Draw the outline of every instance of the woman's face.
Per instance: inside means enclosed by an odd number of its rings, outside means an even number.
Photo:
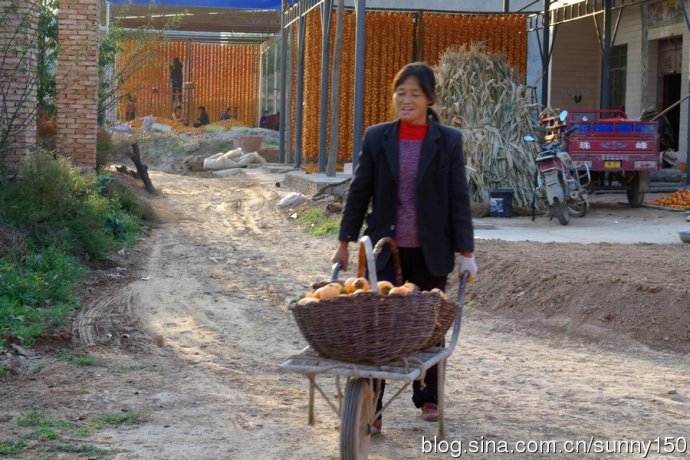
[[[393,102],[398,118],[403,121],[413,124],[427,124],[427,110],[432,102],[423,91],[415,77],[408,77],[402,84],[397,87],[393,96]]]

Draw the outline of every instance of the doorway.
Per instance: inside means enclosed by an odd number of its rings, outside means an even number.
[[[664,110],[676,102],[681,98],[681,73],[676,73],[678,74],[663,75],[662,102],[662,110]],[[665,114],[673,131],[672,143],[667,148],[678,151],[680,120],[680,105],[677,105]]]
[[[679,100],[681,95],[682,43],[682,36],[659,41],[659,79],[657,104],[661,111],[668,108]],[[665,117],[671,132],[662,134],[662,149],[666,148],[678,151],[679,139],[680,117],[680,105],[677,105],[666,113]]]

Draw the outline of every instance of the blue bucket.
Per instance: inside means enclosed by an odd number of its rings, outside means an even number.
[[[512,203],[513,199],[513,189],[497,189],[490,191],[490,213],[491,217],[512,217],[512,213],[513,207]]]

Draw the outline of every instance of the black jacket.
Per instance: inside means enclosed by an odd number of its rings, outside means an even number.
[[[199,123],[202,125],[206,125],[210,124],[210,121],[208,113],[204,110],[201,110],[200,112],[199,119]]]
[[[462,148],[462,136],[459,130],[431,121],[423,141],[416,181],[416,203],[418,231],[420,242],[428,269],[434,276],[444,276],[453,270],[455,258],[453,252],[461,250],[473,251],[473,232],[469,191],[465,169],[465,160]],[[362,148],[349,190],[339,232],[339,241],[357,241],[365,218],[367,224],[364,234],[369,235],[374,245],[382,237],[395,235],[399,173],[399,121],[372,126],[366,130]],[[377,266],[380,270],[387,261],[387,255],[383,254],[377,259]]]

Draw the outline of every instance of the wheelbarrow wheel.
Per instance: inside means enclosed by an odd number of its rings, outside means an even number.
[[[357,378],[349,381],[345,390],[340,430],[340,448],[341,460],[356,460],[367,459],[371,436],[371,424],[374,414],[374,405],[373,392],[368,379]]]

